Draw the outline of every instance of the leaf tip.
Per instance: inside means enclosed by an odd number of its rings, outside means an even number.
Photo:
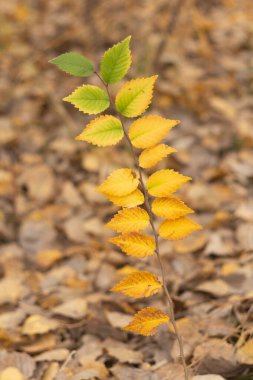
[[[110,222],[107,223],[103,226],[108,229],[111,229],[110,224]]]
[[[84,139],[81,135],[80,133],[79,135],[78,135],[73,139],[76,141],[84,141]]]

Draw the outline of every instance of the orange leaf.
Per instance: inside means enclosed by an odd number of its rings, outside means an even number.
[[[124,326],[124,330],[139,334],[146,336],[150,336],[156,334],[157,330],[160,325],[165,323],[166,325],[169,321],[169,318],[167,314],[166,314],[160,310],[154,307],[146,307],[135,314],[131,322],[125,327]]]

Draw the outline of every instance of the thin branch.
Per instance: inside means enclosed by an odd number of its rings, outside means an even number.
[[[155,252],[157,257],[161,272],[162,276],[162,284],[164,291],[166,297],[168,302],[167,306],[172,326],[173,326],[178,343],[179,347],[181,361],[184,369],[185,380],[189,380],[187,367],[183,349],[183,343],[176,324],[175,318],[174,307],[172,299],[166,285],[166,277],[163,264],[162,263],[159,247],[159,242],[158,240],[159,236],[156,230],[154,223],[154,216],[151,207],[148,193],[143,180],[143,176],[141,167],[139,166],[138,159],[136,155],[131,141],[127,133],[123,122],[120,116],[124,133],[130,147],[140,179],[140,183],[143,191],[145,202],[146,209],[148,213],[150,220],[150,224],[154,235],[156,247]]]
[[[77,352],[78,351],[74,350],[72,351],[71,351],[62,365],[59,370],[58,373],[62,372],[66,367],[67,365],[73,357]]]
[[[129,145],[134,161],[137,170],[139,174],[140,182],[144,197],[145,206],[150,219],[150,224],[154,235],[156,248],[155,247],[155,251],[158,261],[161,272],[162,278],[162,284],[164,292],[167,302],[168,313],[170,317],[171,323],[174,329],[175,335],[178,342],[180,354],[181,361],[184,369],[185,380],[189,380],[188,372],[185,358],[183,348],[183,343],[176,324],[174,309],[173,301],[167,288],[166,283],[166,277],[160,254],[159,247],[159,236],[156,230],[154,222],[154,215],[152,211],[148,193],[144,182],[143,177],[142,169],[139,165],[139,161],[131,141],[126,130],[122,116],[115,110],[118,116],[121,121],[125,137]],[[103,80],[97,72],[95,73],[101,81],[105,87],[108,94],[110,100],[110,104],[112,105],[112,101],[108,85]]]

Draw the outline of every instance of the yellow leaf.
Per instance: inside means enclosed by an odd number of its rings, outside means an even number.
[[[122,232],[124,233],[138,231],[145,229],[149,224],[149,216],[147,212],[143,209],[139,207],[129,209],[125,208],[119,211],[106,225],[107,228],[110,228],[118,232]]]
[[[177,240],[185,238],[193,232],[194,232],[203,228],[200,225],[185,217],[184,217],[174,220],[166,220],[162,222],[159,228],[159,233],[162,238],[170,240]]]
[[[155,243],[154,239],[149,236],[145,234],[136,232],[131,232],[133,233],[123,234],[118,236],[110,239],[110,241],[121,248],[123,252],[124,252],[128,255],[142,258],[143,257],[149,256],[154,254],[155,247]]]
[[[128,325],[124,327],[124,330],[139,334],[146,336],[150,336],[155,334],[157,331],[158,327],[162,324],[166,324],[169,322],[169,318],[167,314],[166,314],[160,310],[154,307],[146,307],[135,314],[132,320]]]
[[[172,120],[166,119],[160,116],[153,115],[143,116],[145,117],[140,118],[133,122],[129,129],[129,136],[134,147],[143,149],[152,147],[160,142],[167,134],[171,129],[180,122],[177,120]]]
[[[131,169],[127,168],[122,168],[124,169],[119,169],[112,172],[109,176],[97,189],[99,191],[103,194],[111,196],[124,196],[129,194],[133,192],[138,187],[139,181],[136,175]]]
[[[125,83],[119,91],[116,97],[115,103],[117,111],[126,117],[134,117],[138,116],[144,112],[148,107],[151,101],[152,97],[154,84],[156,79],[157,79],[157,75],[151,77],[145,78],[138,78]]]
[[[85,128],[82,133],[74,139],[81,141],[86,141],[94,145],[101,146],[111,146],[117,144],[122,138],[124,133],[123,132],[121,121],[115,117],[110,115],[103,115],[91,121]]]
[[[174,196],[168,196],[170,197],[163,198],[159,198],[155,199],[152,205],[152,210],[154,214],[160,217],[168,219],[177,219],[190,213],[193,213],[194,211],[186,205],[183,201],[178,198]]]
[[[174,152],[177,150],[164,144],[160,144],[153,147],[145,149],[140,155],[139,158],[139,165],[143,168],[149,168],[157,164],[161,159]]]
[[[166,169],[164,170],[160,170],[151,175],[148,179],[146,184],[148,191],[152,196],[161,197],[166,197],[174,192],[183,185],[183,184],[191,179],[190,177],[183,176],[183,175],[171,169]]]
[[[126,207],[130,208],[135,207],[144,203],[144,195],[138,188],[131,193],[127,195],[123,196],[115,196],[107,195],[108,199],[116,205],[120,207]]]
[[[157,276],[151,273],[144,271],[135,271],[126,277],[110,290],[114,292],[120,292],[128,296],[136,298],[147,297],[157,294],[162,285],[159,281]]]

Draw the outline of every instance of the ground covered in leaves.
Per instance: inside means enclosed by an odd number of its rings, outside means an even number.
[[[113,169],[133,166],[132,158],[124,144],[114,148],[96,149],[73,139],[90,119],[60,101],[83,81],[65,75],[49,65],[48,60],[61,53],[70,50],[79,51],[97,63],[105,49],[128,35],[132,35],[133,66],[129,77],[159,74],[152,111],[182,121],[170,134],[168,143],[179,151],[162,163],[159,168],[170,167],[194,178],[192,182],[184,186],[181,196],[197,213],[196,218],[205,228],[187,240],[171,244],[161,240],[161,249],[169,288],[174,301],[177,321],[191,375],[197,380],[248,380],[253,378],[253,274],[252,252],[253,248],[253,76],[252,72],[253,24],[253,4],[251,0],[198,1],[188,0],[178,2],[180,9],[172,10],[175,2],[164,0],[151,1],[49,0],[39,2],[11,0],[1,3],[1,42],[0,177],[1,210],[0,215],[0,380],[61,380],[103,379],[124,380],[183,380],[183,373],[173,332],[163,329],[153,338],[134,336],[122,331],[120,327],[126,325],[134,312],[144,306],[165,307],[162,295],[138,302],[108,291],[125,274],[135,267],[159,273],[155,259],[135,260],[119,252],[107,243],[107,238],[112,234],[102,226],[117,209],[94,190]],[[92,78],[91,83],[97,84],[97,78]]]

